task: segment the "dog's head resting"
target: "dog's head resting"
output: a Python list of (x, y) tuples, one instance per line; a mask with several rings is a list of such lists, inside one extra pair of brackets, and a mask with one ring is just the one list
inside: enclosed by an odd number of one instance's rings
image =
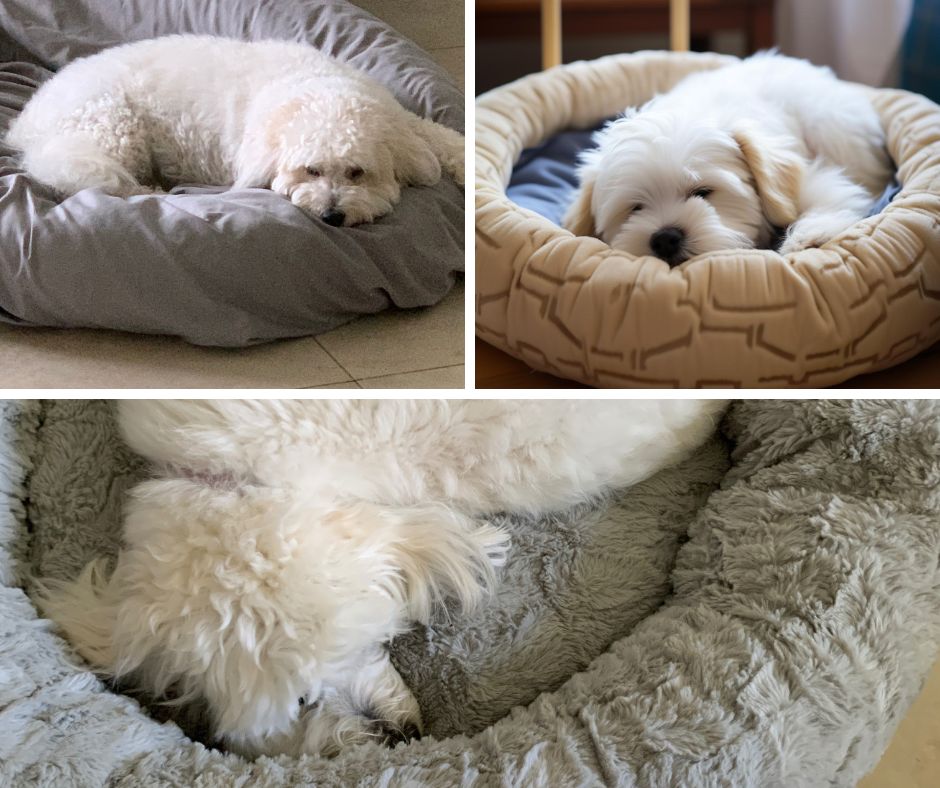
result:
[(673, 267), (698, 254), (724, 249), (769, 246), (777, 228), (784, 228), (797, 219), (799, 193), (805, 162), (783, 139), (765, 134), (759, 126), (740, 124), (731, 129), (657, 108), (655, 99), (639, 111), (631, 110), (595, 134), (596, 147), (583, 154), (579, 173), (581, 185), (564, 219), (564, 226), (574, 234), (596, 236), (615, 248), (637, 256), (655, 255)]
[(332, 504), (304, 491), (253, 486), (233, 478), (197, 476), (145, 482), (134, 489), (127, 511), (123, 548), (111, 577), (93, 563), (78, 580), (48, 589), (41, 607), (63, 628), (81, 654), (104, 675), (118, 678), (152, 698), (168, 697), (207, 708), (214, 738), (226, 748), (251, 757), (261, 754), (335, 754), (343, 747), (370, 740), (393, 744), (414, 736), (421, 726), (416, 701), (388, 661), (385, 644), (414, 620), (426, 621), (434, 604), (446, 596), (466, 605), (475, 604), (495, 580), (494, 568), (506, 546), (504, 534), (439, 505), (388, 508), (353, 502)]
[(369, 92), (359, 82), (345, 78), (326, 78), (265, 97), (249, 114), (245, 135), (236, 157), (235, 188), (266, 187), (286, 197), (305, 212), (333, 226), (348, 226), (372, 221), (390, 212), (399, 199), (402, 185), (433, 186), (441, 177), (440, 163), (423, 137), (417, 133), (409, 115), (391, 96)]

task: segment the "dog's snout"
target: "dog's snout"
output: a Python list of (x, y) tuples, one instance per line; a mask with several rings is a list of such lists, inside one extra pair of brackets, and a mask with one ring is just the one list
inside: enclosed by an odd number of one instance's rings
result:
[(327, 224), (331, 226), (337, 227), (342, 225), (345, 219), (345, 214), (341, 211), (331, 208), (321, 214), (320, 218)]
[(685, 234), (680, 228), (673, 226), (662, 228), (650, 237), (650, 247), (654, 254), (671, 265), (675, 265), (682, 261), (682, 249), (685, 238)]

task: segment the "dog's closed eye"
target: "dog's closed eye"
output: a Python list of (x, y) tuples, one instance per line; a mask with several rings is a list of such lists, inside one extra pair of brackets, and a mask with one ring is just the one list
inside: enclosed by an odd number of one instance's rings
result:
[(642, 203), (636, 203), (632, 208), (632, 212), (638, 212), (643, 210), (644, 206)]
[(712, 194), (714, 190), (708, 187), (699, 187), (690, 192), (689, 198), (696, 197), (706, 199)]

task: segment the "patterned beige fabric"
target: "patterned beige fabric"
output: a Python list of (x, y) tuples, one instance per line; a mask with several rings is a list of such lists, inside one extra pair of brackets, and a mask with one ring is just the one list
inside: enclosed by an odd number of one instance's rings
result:
[(476, 105), (476, 324), (479, 337), (541, 370), (602, 387), (759, 387), (824, 386), (904, 361), (940, 338), (940, 107), (922, 97), (896, 90), (874, 90), (871, 96), (884, 124), (903, 190), (884, 212), (859, 223), (823, 247), (784, 256), (765, 250), (739, 250), (707, 254), (672, 270), (651, 256), (639, 258), (613, 250), (599, 239), (578, 237), (506, 199), (505, 188), (520, 151), (567, 127), (585, 127), (668, 88), (689, 72), (733, 62), (724, 56), (648, 52), (572, 64), (529, 76), (480, 96)]

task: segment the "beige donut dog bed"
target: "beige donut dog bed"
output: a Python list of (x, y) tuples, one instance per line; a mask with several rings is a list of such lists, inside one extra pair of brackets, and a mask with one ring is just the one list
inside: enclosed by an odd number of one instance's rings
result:
[(538, 369), (601, 387), (749, 387), (824, 386), (902, 362), (940, 339), (940, 108), (925, 98), (899, 90), (872, 90), (872, 99), (886, 129), (889, 152), (897, 165), (901, 191), (882, 212), (860, 222), (822, 247), (782, 256), (770, 250), (732, 250), (701, 255), (671, 270), (660, 260), (615, 251), (599, 239), (576, 236), (506, 198), (506, 186), (520, 152), (567, 128), (585, 128), (668, 89), (688, 73), (733, 62), (734, 58), (710, 54), (645, 52), (570, 64), (526, 77), (480, 96), (476, 106), (476, 324), (479, 337)]

